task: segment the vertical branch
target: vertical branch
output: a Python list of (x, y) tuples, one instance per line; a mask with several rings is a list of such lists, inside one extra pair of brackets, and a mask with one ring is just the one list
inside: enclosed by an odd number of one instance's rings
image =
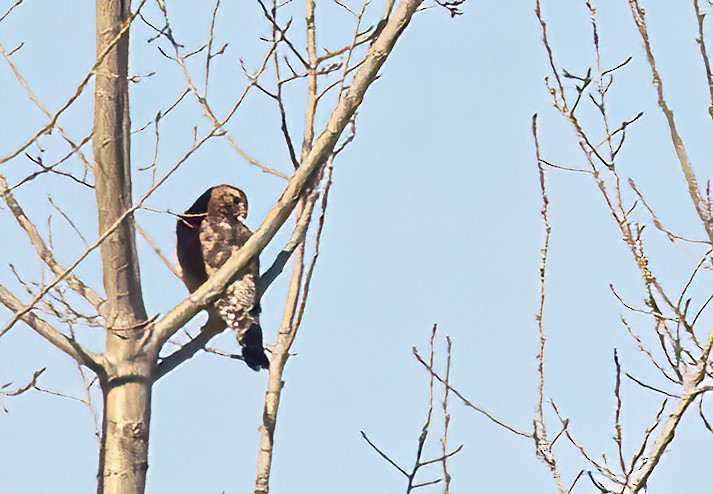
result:
[[(371, 441), (362, 430), (361, 435), (368, 445), (407, 479), (406, 494), (410, 494), (420, 488), (437, 484), (445, 479), (444, 494), (449, 492), (451, 478), (447, 468), (448, 459), (459, 453), (463, 449), (463, 444), (449, 453), (446, 448), (448, 429), (450, 418), (448, 411), (448, 393), (450, 389), (449, 381), (451, 357), (451, 339), (446, 336), (448, 354), (445, 375), (445, 379), (440, 377), (435, 370), (435, 343), (438, 327), (434, 323), (429, 341), (429, 359), (425, 362), (414, 346), (413, 353), (419, 363), (426, 367), (429, 372), (429, 384), (428, 407), (426, 418), (417, 440), (416, 455), (413, 467), (408, 471), (402, 467), (394, 460)], [(444, 414), (444, 431), (440, 441), (443, 454), (438, 457), (426, 460), (423, 455), (432, 423), (434, 404), (434, 385), (437, 381), (446, 387), (442, 407)], [(440, 463), (445, 477), (424, 481), (416, 481), (417, 476), (424, 468)]]
[(317, 105), (317, 65), (316, 44), (315, 21), (315, 5), (314, 0), (306, 0), (307, 49), (308, 59), (308, 93), (307, 108), (305, 114), (305, 118), (304, 133), (302, 149), (302, 161), (307, 155), (311, 147), (314, 136), (314, 122)]
[[(547, 25), (542, 14), (540, 0), (536, 0), (536, 4), (535, 13), (541, 27), (543, 43), (546, 49), (552, 73), (555, 78), (557, 86), (557, 90), (549, 87), (549, 83), (546, 78), (547, 85), (554, 99), (556, 108), (565, 113), (569, 112), (567, 101), (565, 97), (564, 88), (562, 81), (555, 65), (553, 52), (552, 52), (548, 37)], [(561, 96), (561, 100), (558, 99), (557, 95)]]
[[(326, 175), (324, 188), (321, 192), (322, 197), (320, 207), (321, 212), (318, 220), (318, 224), (314, 242), (314, 251), (311, 259), (307, 267), (302, 288), (301, 298), (293, 320), (293, 324), (296, 329), (300, 327), (305, 310), (310, 288), (312, 278), (320, 252), (321, 239), (324, 228), (327, 206), (332, 183), (333, 166), (334, 154), (328, 160), (324, 174)], [(317, 190), (308, 199), (309, 214), (311, 218), (313, 212), (317, 195)]]
[[(298, 328), (293, 323), (300, 295), (304, 269), (305, 245), (306, 230), (293, 253), (293, 270), (288, 289), (282, 321), (272, 353), (272, 359), (269, 371), (268, 386), (264, 402), (263, 423), (259, 429), (261, 438), (257, 461), (257, 471), (254, 493), (259, 494), (268, 494), (274, 443), (274, 435), (282, 389), (284, 385), (283, 376), (285, 366), (289, 357), (289, 352)], [(308, 67), (308, 93), (304, 127), (304, 132), (300, 162), (304, 162), (311, 150), (314, 137), (314, 124), (317, 101), (317, 74), (315, 20), (315, 4), (313, 0), (306, 0), (306, 16)], [(295, 218), (301, 218), (306, 209), (309, 218), (317, 197), (310, 196), (307, 200), (301, 199), (296, 207)], [(279, 68), (276, 51), (275, 53), (275, 65)], [(278, 72), (278, 92), (280, 89)]]
[[(127, 30), (97, 69), (96, 78), (93, 143), (96, 180), (96, 193), (100, 234), (102, 233), (131, 207), (130, 129), (128, 85), (128, 63), (129, 35)], [(107, 298), (104, 310), (109, 325), (130, 326), (145, 319), (134, 233), (133, 215), (129, 215), (100, 247), (104, 284)], [(131, 3), (126, 0), (97, 0), (96, 9), (97, 53), (101, 53), (128, 20)]]
[[(205, 79), (204, 92), (203, 96), (206, 100), (208, 96), (208, 91), (210, 76), (210, 67), (212, 59), (215, 55), (212, 53), (212, 49), (214, 40), (214, 33), (218, 10), (220, 6), (220, 0), (217, 0), (213, 11), (210, 28), (209, 35), (209, 40), (207, 46), (206, 56), (205, 73)], [(226, 47), (224, 45), (223, 49)]]
[[(304, 265), (304, 237), (297, 247), (294, 256), (294, 269), (291, 277), (282, 320), (276, 343), (273, 348), (263, 414), (263, 424), (259, 427), (260, 435), (260, 447), (257, 460), (257, 471), (254, 494), (267, 494), (269, 490), (269, 485), (274, 445), (274, 435), (282, 390), (284, 383), (282, 378), (285, 366), (289, 357), (289, 348), (294, 340), (292, 322), (299, 297)], [(302, 210), (298, 205), (297, 210), (298, 218)]]
[(688, 407), (692, 404), (699, 395), (701, 391), (697, 389), (705, 376), (705, 370), (707, 362), (707, 358), (701, 361), (684, 379), (684, 393), (678, 400), (675, 407), (666, 420), (646, 455), (647, 460), (640, 465), (631, 475), (631, 479), (623, 494), (637, 494), (645, 488), (648, 479), (662, 458), (665, 451), (673, 440), (679, 424)]
[[(407, 475), (408, 483), (406, 493), (409, 494), (419, 485), (415, 483), (416, 474), (422, 465), (422, 456), (425, 445), (430, 429), (433, 412), (434, 384), (434, 377), (433, 373), (429, 373), (429, 394), (428, 407), (426, 419), (423, 425), (418, 439), (415, 463), (411, 473)], [(435, 349), (434, 343), (437, 331), (437, 324), (434, 324), (429, 341), (429, 358), (428, 365), (430, 369), (434, 369)]]
[(104, 412), (98, 478), (98, 493), (103, 494), (138, 494), (144, 492), (147, 467), (152, 371), (157, 352), (147, 350), (142, 343), (145, 330), (146, 313), (143, 302), (136, 246), (133, 214), (128, 214), (132, 206), (130, 155), (130, 130), (128, 80), (129, 20), (130, 0), (96, 0), (96, 35), (97, 53), (101, 55), (115, 38), (120, 37), (97, 68), (96, 77), (93, 145), (99, 230), (102, 234), (124, 217), (100, 248), (106, 301), (102, 309), (107, 325), (106, 356), (113, 365), (101, 383), (104, 399)]
[(616, 400), (615, 423), (615, 429), (614, 440), (616, 444), (619, 458), (620, 466), (622, 473), (625, 477), (625, 481), (628, 482), (628, 474), (623, 451), (623, 436), (621, 422), (622, 401), (621, 394), (621, 366), (616, 348), (614, 351), (614, 359), (616, 372), (615, 387), (614, 392)]
[(676, 126), (674, 114), (668, 105), (664, 96), (663, 83), (657, 68), (650, 41), (646, 22), (644, 9), (640, 7), (639, 0), (629, 0), (629, 4), (632, 15), (642, 40), (652, 75), (654, 86), (657, 92), (658, 103), (667, 121), (673, 145), (680, 165), (688, 186), (689, 195), (707, 233), (709, 238), (713, 242), (713, 223), (708, 213), (699, 189), (698, 182), (686, 152), (684, 144)]
[(447, 444), (450, 421), (450, 415), (448, 411), (448, 406), (450, 374), (451, 365), (452, 343), (450, 337), (446, 335), (447, 349), (447, 359), (444, 380), (444, 395), (442, 403), (442, 408), (444, 417), (443, 434), (441, 439), (442, 453), (442, 466), (444, 482), (444, 489), (443, 494), (449, 494), (450, 490), (451, 475), (448, 470), (447, 459)]
[[(347, 94), (340, 99), (322, 133), (312, 143), (298, 170), (289, 182), (296, 185), (299, 180), (307, 191), (331, 155), (344, 128), (352, 118), (363, 99), (365, 92), (377, 76), (379, 70), (391, 52), (395, 43), (409, 23), (422, 0), (402, 0), (380, 34), (374, 41), (363, 63), (357, 72)], [(296, 252), (295, 267), (290, 285), (282, 324), (273, 353), (263, 415), (263, 423), (260, 428), (261, 440), (257, 463), (257, 472), (254, 493), (259, 494), (269, 493), (269, 482), (277, 414), (283, 385), (282, 374), (287, 361), (289, 348), (294, 338), (293, 320), (298, 299), (304, 266), (304, 247), (301, 243)], [(304, 190), (300, 190), (300, 196), (288, 195), (294, 187), (289, 185), (283, 196), (286, 206), (301, 197), (305, 197)], [(261, 226), (241, 250), (247, 252), (252, 244), (257, 244), (263, 229)], [(307, 17), (314, 16), (314, 1), (307, 0)], [(279, 208), (282, 213), (275, 209), (276, 218), (286, 218), (287, 208)], [(232, 266), (232, 257), (220, 271), (228, 271)], [(300, 216), (304, 208), (298, 206), (296, 215)], [(263, 224), (271, 221), (273, 214), (270, 213)]]
[[(297, 158), (291, 136), (288, 127), (286, 111), (283, 98), (282, 87), (282, 79), (279, 60), (279, 53), (276, 48), (273, 53), (273, 59), (277, 83), (276, 86), (276, 92), (273, 96), (277, 103), (280, 112), (281, 122), (281, 128), (290, 157), (292, 163), (295, 169), (298, 168), (300, 163)], [(278, 8), (277, 0), (273, 0), (273, 4), (271, 14), (265, 14), (273, 24), (272, 33), (272, 44), (277, 47), (283, 39), (288, 45), (292, 45), (286, 37), (286, 32), (279, 28), (277, 21)]]
[(548, 441), (546, 424), (543, 411), (545, 378), (544, 367), (544, 355), (546, 343), (543, 321), (545, 298), (547, 260), (549, 251), (549, 244), (551, 232), (551, 226), (549, 222), (549, 199), (547, 195), (543, 163), (541, 157), (537, 129), (537, 114), (532, 116), (532, 131), (535, 147), (539, 178), (540, 189), (542, 200), (541, 216), (545, 229), (545, 236), (541, 253), (540, 276), (540, 296), (538, 312), (536, 318), (538, 324), (539, 342), (539, 350), (537, 356), (538, 384), (538, 395), (535, 413), (533, 437), (535, 441), (538, 455), (549, 467), (556, 484), (559, 493), (565, 494), (556, 460), (551, 449), (552, 444)]
[(699, 45), (703, 62), (710, 94), (710, 101), (709, 112), (713, 119), (713, 75), (707, 50), (704, 34), (704, 26), (705, 14), (702, 13), (699, 6), (699, 0), (693, 0), (693, 4), (698, 26), (698, 37), (696, 40)]

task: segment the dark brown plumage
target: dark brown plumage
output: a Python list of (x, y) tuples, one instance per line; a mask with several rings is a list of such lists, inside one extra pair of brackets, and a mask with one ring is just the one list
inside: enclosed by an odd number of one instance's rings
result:
[[(191, 294), (225, 263), (232, 253), (243, 246), (252, 233), (243, 223), (248, 211), (247, 197), (242, 190), (229, 185), (223, 184), (211, 188), (204, 192), (177, 222), (177, 256), (182, 269), (182, 279)], [(259, 277), (259, 261), (257, 257), (227, 289), (223, 297), (215, 302), (213, 307), (207, 308), (210, 317), (220, 318), (235, 332), (242, 349), (242, 355), (248, 366), (254, 370), (269, 367), (269, 362), (264, 352), (261, 327), (259, 321), (260, 308), (256, 287)]]

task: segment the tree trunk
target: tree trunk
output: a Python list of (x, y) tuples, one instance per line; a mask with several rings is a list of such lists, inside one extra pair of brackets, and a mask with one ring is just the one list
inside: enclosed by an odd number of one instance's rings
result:
[[(116, 43), (117, 37), (128, 18), (130, 0), (96, 0), (96, 23), (97, 57), (114, 42), (113, 47), (97, 69), (95, 96), (93, 148), (95, 164), (95, 186), (100, 234), (108, 228), (132, 206), (130, 155), (130, 128), (128, 82), (128, 64), (129, 34), (127, 29)], [(135, 237), (134, 217), (130, 214), (100, 247), (104, 283), (107, 299), (104, 309), (107, 325), (125, 327), (145, 320), (145, 310), (143, 304)]]
[(142, 364), (135, 372), (112, 378), (101, 384), (104, 397), (104, 409), (97, 493), (102, 494), (142, 494), (145, 489), (146, 477), (148, 466), (148, 454), (152, 383), (150, 373), (146, 375), (150, 368)]
[[(142, 295), (133, 216), (129, 214), (100, 247), (106, 300), (101, 308), (107, 327), (105, 376), (100, 376), (104, 398), (104, 416), (98, 476), (98, 492), (104, 494), (139, 494), (144, 492), (147, 468), (148, 441), (153, 370), (158, 353), (146, 335), (146, 315)], [(128, 77), (128, 68), (130, 0), (96, 0), (96, 41), (97, 57), (104, 57), (96, 72), (93, 148), (95, 164), (95, 183), (100, 234), (112, 226), (132, 206)]]

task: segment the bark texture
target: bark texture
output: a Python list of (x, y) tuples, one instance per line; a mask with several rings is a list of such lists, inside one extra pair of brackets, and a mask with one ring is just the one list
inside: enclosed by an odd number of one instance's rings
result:
[[(107, 325), (106, 358), (106, 375), (101, 377), (104, 402), (103, 429), (98, 476), (98, 492), (106, 494), (143, 494), (146, 479), (152, 376), (156, 353), (151, 346), (146, 345), (145, 330), (146, 315), (142, 295), (133, 216), (129, 215), (100, 247), (106, 301), (101, 308)], [(98, 55), (122, 35), (97, 69), (96, 78), (93, 147), (99, 230), (101, 234), (131, 207), (130, 129), (128, 85), (129, 32), (120, 33), (130, 15), (130, 0), (96, 0), (96, 46)]]
[[(127, 30), (97, 70), (96, 79), (93, 145), (99, 228), (101, 234), (131, 207), (130, 132), (128, 85), (128, 63), (129, 35)], [(145, 319), (135, 239), (133, 215), (129, 215), (101, 246), (104, 285), (107, 298), (103, 312), (110, 326), (129, 326)], [(96, 0), (96, 31), (97, 53), (101, 53), (117, 35), (128, 18), (129, 0)]]
[(152, 381), (150, 375), (146, 375), (151, 365), (139, 365), (133, 374), (111, 378), (102, 385), (105, 412), (103, 421), (98, 486), (97, 492), (101, 494), (139, 494), (144, 492), (148, 465), (148, 450)]

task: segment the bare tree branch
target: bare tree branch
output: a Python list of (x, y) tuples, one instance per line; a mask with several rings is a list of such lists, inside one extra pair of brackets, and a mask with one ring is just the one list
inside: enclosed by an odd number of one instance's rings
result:
[(711, 331), (704, 358), (684, 376), (683, 394), (678, 400), (647, 452), (647, 461), (643, 462), (637, 469), (632, 472), (631, 478), (623, 494), (637, 494), (645, 487), (648, 479), (660, 461), (666, 449), (673, 439), (677, 428), (687, 408), (702, 392), (699, 386), (705, 377), (708, 363), (708, 355), (713, 344), (713, 331)]
[[(434, 386), (436, 375), (433, 371), (429, 376), (429, 392), (428, 407), (425, 420), (417, 440), (415, 460), (412, 468), (408, 471), (402, 467), (371, 441), (365, 433), (361, 431), (362, 438), (383, 458), (407, 478), (406, 494), (411, 493), (419, 488), (439, 483), (444, 480), (440, 478), (423, 482), (417, 482), (416, 477), (423, 468), (437, 463), (441, 463), (444, 474), (445, 482), (444, 493), (448, 493), (451, 479), (447, 467), (447, 461), (463, 449), (463, 445), (458, 446), (455, 450), (447, 453), (446, 446), (447, 429), (450, 418), (447, 406), (447, 396), (448, 392), (447, 381), (443, 382), (446, 387), (445, 391), (446, 395), (442, 403), (445, 425), (445, 431), (440, 441), (443, 454), (435, 458), (423, 460), (424, 451), (431, 428), (434, 406)], [(438, 327), (434, 323), (429, 340), (429, 355), (427, 367), (432, 370), (435, 365), (435, 343)], [(447, 353), (446, 376), (450, 374), (450, 361), (451, 343), (450, 338), (446, 337), (447, 343)]]
[[(92, 77), (108, 55), (119, 42), (125, 33), (127, 33), (133, 21), (140, 12), (147, 0), (142, 0), (135, 10), (120, 29), (105, 47), (103, 51), (99, 53), (91, 69), (82, 80), (75, 90), (74, 94), (66, 102), (52, 117), (49, 123), (39, 130), (22, 145), (10, 154), (0, 159), (0, 164), (4, 163), (12, 159), (21, 153), (31, 145), (41, 136), (51, 130), (56, 124), (59, 118), (79, 97), (87, 86)], [(0, 44), (0, 52), (4, 52), (4, 48)]]
[[(7, 183), (4, 177), (0, 174), (0, 192), (3, 192), (3, 198), (18, 223), (26, 233), (38, 256), (50, 269), (56, 276), (60, 276), (65, 270), (56, 260), (51, 249), (47, 246), (39, 232), (35, 226), (29, 219), (23, 209), (12, 194), (7, 191)], [(69, 273), (66, 277), (68, 286), (76, 291), (95, 307), (99, 307), (103, 300), (97, 294), (74, 275)], [(6, 332), (8, 328), (0, 331), (0, 336)]]
[(136, 223), (136, 228), (139, 233), (147, 242), (154, 252), (169, 270), (173, 275), (180, 279), (181, 278), (181, 274), (178, 267), (176, 266), (163, 254), (158, 246), (151, 236), (140, 226), (140, 224)]
[(446, 382), (434, 369), (430, 368), (427, 362), (425, 362), (418, 352), (415, 347), (412, 349), (414, 355), (419, 363), (425, 367), (439, 382), (445, 386), (457, 397), (462, 401), (464, 405), (483, 415), (497, 425), (519, 436), (532, 439), (533, 435), (521, 431), (512, 427), (500, 420), (496, 418), (491, 414), (482, 408), (476, 406), (456, 389), (450, 384), (446, 384)]
[[(48, 323), (30, 312), (23, 315), (21, 320), (56, 347), (76, 360), (76, 361), (98, 373), (102, 372), (103, 358), (88, 351), (75, 341), (57, 330)], [(19, 300), (9, 291), (4, 286), (0, 285), (0, 302), (12, 311), (17, 312), (23, 307), (23, 303)]]
[(209, 318), (205, 325), (201, 328), (199, 334), (170, 355), (161, 358), (157, 364), (154, 371), (154, 379), (158, 380), (163, 377), (184, 362), (191, 358), (200, 351), (205, 349), (205, 347), (210, 340), (225, 330), (227, 326), (223, 320), (219, 318)]
[(695, 39), (699, 46), (705, 72), (711, 100), (710, 99), (709, 113), (713, 119), (713, 73), (711, 69), (710, 60), (707, 51), (704, 29), (705, 14), (701, 10), (699, 6), (699, 0), (692, 0), (698, 26), (698, 37)]
[(532, 133), (535, 146), (536, 159), (537, 163), (542, 206), (540, 213), (544, 227), (545, 235), (542, 248), (539, 274), (540, 288), (539, 308), (536, 317), (539, 340), (539, 350), (537, 356), (538, 387), (537, 388), (538, 396), (533, 423), (533, 438), (536, 444), (536, 453), (548, 466), (560, 494), (565, 494), (560, 472), (547, 435), (547, 427), (543, 411), (545, 376), (544, 366), (545, 358), (546, 338), (544, 328), (544, 311), (546, 296), (546, 277), (550, 238), (552, 230), (549, 219), (549, 199), (547, 193), (544, 168), (542, 162), (537, 127), (537, 114), (532, 116)]
[(16, 0), (14, 4), (11, 6), (9, 8), (1, 17), (0, 15), (0, 22), (1, 22), (7, 18), (14, 9), (24, 2), (24, 0)]
[[(2, 54), (6, 62), (15, 76), (27, 93), (28, 97), (48, 118), (52, 118), (52, 114), (39, 100), (35, 93), (30, 87), (28, 83), (20, 73), (7, 52), (0, 45), (0, 54)], [(55, 125), (63, 139), (70, 145), (71, 149), (70, 153), (60, 161), (60, 163), (74, 154), (77, 153), (81, 160), (85, 165), (86, 169), (92, 169), (91, 164), (81, 150), (84, 143), (88, 142), (88, 138), (77, 144), (69, 137), (61, 126)], [(54, 168), (53, 164), (50, 168)]]
[(382, 33), (371, 47), (364, 63), (355, 76), (348, 93), (338, 104), (305, 160), (290, 179), (286, 188), (276, 204), (244, 246), (238, 251), (203, 285), (188, 298), (176, 306), (154, 324), (154, 339), (161, 344), (165, 341), (209, 303), (217, 299), (240, 270), (265, 247), (293, 211), (299, 199), (315, 174), (334, 148), (340, 135), (360, 105), (369, 86), (374, 80), (398, 38), (408, 24), (421, 0), (404, 0), (399, 5)]
[(713, 221), (710, 217), (704, 204), (693, 168), (690, 162), (683, 142), (677, 128), (673, 111), (669, 107), (664, 95), (663, 83), (658, 71), (649, 38), (644, 9), (640, 7), (639, 0), (628, 0), (632, 16), (640, 34), (645, 50), (648, 63), (652, 74), (654, 87), (657, 89), (658, 103), (667, 121), (672, 142), (682, 171), (686, 180), (690, 197), (709, 239), (713, 242)]

